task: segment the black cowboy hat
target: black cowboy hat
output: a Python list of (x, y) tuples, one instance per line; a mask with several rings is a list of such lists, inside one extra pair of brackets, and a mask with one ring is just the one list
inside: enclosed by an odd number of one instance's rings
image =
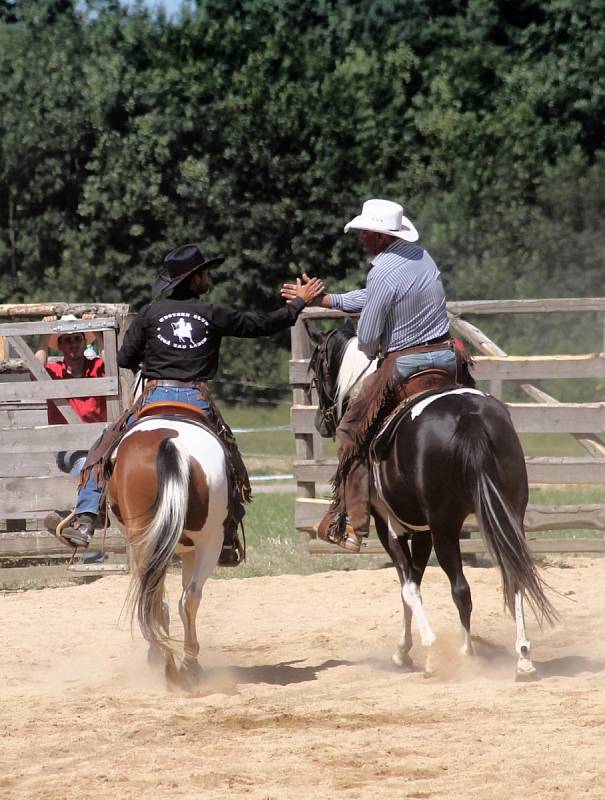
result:
[(221, 256), (206, 258), (197, 244), (187, 244), (178, 247), (171, 251), (165, 256), (162, 269), (153, 287), (154, 294), (165, 293), (171, 290), (197, 270), (201, 268), (207, 268), (212, 264), (222, 263), (225, 259)]

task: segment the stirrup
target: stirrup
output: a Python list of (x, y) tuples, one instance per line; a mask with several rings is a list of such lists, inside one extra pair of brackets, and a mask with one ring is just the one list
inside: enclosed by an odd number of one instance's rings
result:
[(354, 530), (347, 517), (343, 527), (341, 519), (335, 519), (322, 530), (322, 522), (315, 524), (313, 527), (316, 537), (332, 544), (336, 545), (350, 553), (359, 553), (364, 543), (364, 539), (368, 533), (359, 533)]
[(72, 527), (69, 531), (72, 522), (85, 514), (78, 514), (74, 511), (58, 524), (56, 530), (55, 534), (60, 541), (69, 547), (87, 549), (94, 534), (94, 519), (90, 519), (90, 525), (87, 521), (81, 528)]
[(245, 561), (246, 550), (245, 543), (245, 537), (242, 524), (243, 544), (239, 539), (237, 527), (230, 535), (229, 540), (224, 539), (218, 562), (218, 566), (229, 567), (235, 567)]
[(338, 545), (350, 553), (360, 553), (361, 549), (364, 544), (364, 535), (357, 533), (353, 528), (350, 523), (347, 522), (343, 536)]
[(65, 527), (71, 522), (73, 521), (76, 516), (75, 509), (59, 522), (53, 532), (57, 539), (63, 544), (67, 547), (73, 548), (74, 546), (71, 542), (63, 537), (62, 532)]

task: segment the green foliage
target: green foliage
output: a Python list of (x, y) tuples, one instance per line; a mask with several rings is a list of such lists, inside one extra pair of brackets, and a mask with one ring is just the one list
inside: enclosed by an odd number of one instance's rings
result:
[[(126, 10), (115, 0), (17, 0), (0, 5), (0, 302), (52, 300), (127, 302), (136, 308), (146, 301), (164, 252), (186, 240), (202, 241), (205, 250), (228, 256), (216, 273), (213, 298), (244, 308), (268, 310), (278, 306), (280, 282), (303, 271), (322, 275), (335, 291), (362, 283), (367, 263), (354, 236), (342, 236), (342, 226), (370, 195), (401, 200), (442, 269), (451, 299), (602, 294), (605, 166), (604, 5), (600, 0), (466, 0), (454, 3), (323, 0), (309, 5), (286, 0), (202, 0), (173, 20), (140, 6)], [(283, 374), (283, 358), (277, 353), (287, 336), (263, 343), (225, 343), (224, 376), (253, 384), (260, 362), (267, 378)], [(515, 336), (501, 326), (497, 340), (512, 351)], [(577, 329), (566, 339), (579, 348), (589, 334)], [(563, 332), (528, 331), (553, 343)], [(224, 397), (236, 397), (236, 385), (224, 389)]]

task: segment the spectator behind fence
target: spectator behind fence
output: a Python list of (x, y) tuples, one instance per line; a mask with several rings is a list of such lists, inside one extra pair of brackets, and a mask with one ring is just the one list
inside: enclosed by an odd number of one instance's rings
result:
[[(103, 343), (102, 332), (93, 332), (86, 334), (79, 332), (59, 334), (42, 334), (35, 356), (54, 380), (105, 377), (105, 367), (102, 355)], [(106, 398), (99, 396), (68, 398), (69, 405), (84, 423), (107, 422)], [(76, 451), (61, 451), (55, 455), (59, 470), (72, 475), (79, 475), (88, 451)], [(47, 400), (47, 416), (49, 425), (66, 424), (67, 421), (53, 400)], [(64, 358), (60, 361), (48, 362), (48, 349), (58, 349)], [(74, 315), (63, 315), (61, 321), (78, 320)], [(94, 341), (98, 347), (102, 356), (97, 355), (91, 346)], [(57, 320), (57, 316), (46, 316), (42, 321), (47, 322)], [(93, 319), (95, 314), (83, 314), (81, 319)]]

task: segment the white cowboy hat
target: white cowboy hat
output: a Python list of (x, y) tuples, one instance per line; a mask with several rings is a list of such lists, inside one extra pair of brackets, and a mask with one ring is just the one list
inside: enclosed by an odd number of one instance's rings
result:
[[(71, 330), (66, 325), (66, 329), (57, 334), (51, 334), (48, 341), (48, 347), (53, 349), (58, 350), (58, 338), (63, 335), (75, 332)], [(78, 333), (84, 333), (86, 342), (91, 343), (96, 339), (96, 334), (92, 332), (74, 331)], [(71, 314), (67, 314), (60, 317), (59, 322), (80, 321), (77, 317)]]
[(411, 242), (418, 241), (419, 234), (409, 219), (403, 215), (403, 209), (401, 205), (387, 200), (379, 199), (370, 199), (363, 204), (362, 213), (345, 225), (344, 229), (345, 233), (352, 229), (359, 229), (383, 233)]

